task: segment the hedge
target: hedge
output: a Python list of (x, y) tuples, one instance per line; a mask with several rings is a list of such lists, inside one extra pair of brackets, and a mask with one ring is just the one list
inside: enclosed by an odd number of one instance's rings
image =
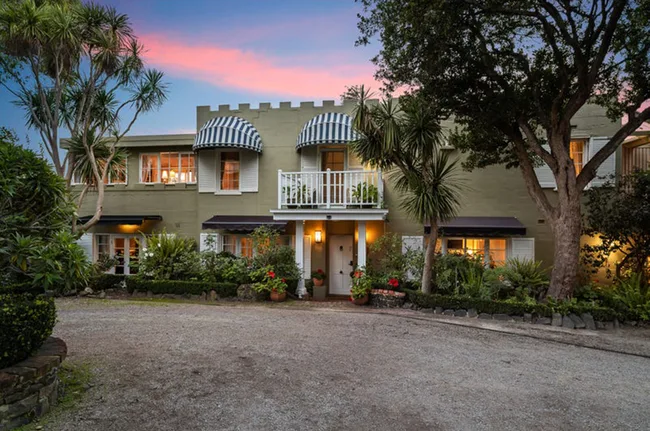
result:
[[(549, 306), (545, 304), (535, 304), (520, 302), (474, 298), (463, 296), (452, 296), (433, 294), (426, 294), (416, 290), (402, 289), (407, 295), (408, 301), (422, 308), (431, 308), (440, 307), (444, 309), (474, 309), (479, 313), (519, 315), (530, 313), (542, 317), (550, 317), (556, 310)], [(584, 304), (563, 304), (561, 309), (556, 311), (566, 314), (572, 313), (579, 315), (586, 313), (590, 313), (596, 321), (611, 321), (615, 319), (624, 320), (639, 320), (638, 314), (633, 312), (623, 313), (610, 308), (582, 303)]]
[(121, 283), (125, 280), (126, 276), (124, 275), (110, 274), (104, 273), (93, 278), (90, 283), (90, 287), (96, 290), (104, 290), (117, 287)]
[(56, 321), (56, 311), (53, 298), (46, 297), (41, 295), (36, 296), (31, 294), (0, 294), (0, 344), (0, 368), (4, 368), (26, 359), (31, 353), (38, 349), (51, 334)]
[(150, 291), (154, 294), (174, 294), (181, 295), (186, 294), (197, 295), (214, 290), (221, 297), (232, 297), (237, 296), (238, 284), (224, 282), (218, 283), (194, 281), (166, 280), (142, 280), (135, 277), (126, 277), (126, 284), (129, 292), (137, 291), (144, 292)]

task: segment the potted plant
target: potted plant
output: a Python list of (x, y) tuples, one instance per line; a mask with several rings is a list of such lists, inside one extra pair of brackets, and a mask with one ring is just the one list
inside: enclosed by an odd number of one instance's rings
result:
[(326, 299), (326, 286), (324, 286), (324, 281), (326, 277), (325, 272), (321, 269), (319, 269), (311, 274), (311, 280), (313, 284), (313, 299), (318, 301), (322, 301)]
[(287, 286), (286, 279), (277, 277), (272, 267), (269, 266), (262, 269), (264, 275), (262, 281), (253, 284), (253, 288), (257, 293), (269, 292), (271, 301), (276, 302), (282, 302), (286, 300), (287, 293), (286, 295)]
[(366, 182), (361, 182), (352, 187), (352, 201), (356, 203), (358, 207), (367, 206), (372, 206), (376, 205), (379, 201), (379, 192), (378, 188), (374, 185)]
[(351, 300), (357, 305), (363, 305), (367, 303), (369, 299), (369, 294), (372, 288), (372, 280), (365, 273), (364, 269), (358, 269), (353, 272), (351, 291)]

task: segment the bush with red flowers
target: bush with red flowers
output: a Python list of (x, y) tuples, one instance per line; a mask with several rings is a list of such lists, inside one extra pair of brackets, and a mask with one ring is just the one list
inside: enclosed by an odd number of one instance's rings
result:
[(251, 272), (251, 278), (258, 281), (251, 286), (257, 293), (266, 292), (276, 292), (280, 294), (284, 293), (287, 289), (287, 282), (285, 278), (278, 277), (272, 266), (267, 266)]
[(364, 268), (359, 268), (354, 271), (352, 279), (351, 292), (351, 299), (359, 299), (364, 297), (369, 294), (369, 293), (372, 288), (372, 280), (365, 272)]

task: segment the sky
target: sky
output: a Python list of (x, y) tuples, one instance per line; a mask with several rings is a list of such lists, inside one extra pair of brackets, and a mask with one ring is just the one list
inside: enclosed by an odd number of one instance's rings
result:
[[(196, 129), (196, 106), (228, 104), (235, 108), (240, 103), (250, 103), (253, 109), (261, 102), (270, 102), (276, 107), (280, 101), (290, 101), (294, 104), (305, 101), (334, 100), (338, 102), (346, 86), (361, 84), (377, 89), (381, 86), (373, 80), (374, 67), (370, 60), (378, 50), (379, 46), (355, 47), (358, 32), (356, 25), (361, 6), (353, 0), (99, 0), (103, 4), (110, 5), (129, 16), (136, 34), (147, 50), (144, 56), (147, 66), (163, 71), (169, 84), (169, 98), (160, 110), (141, 117), (130, 134), (194, 133)], [(14, 129), (23, 143), (28, 136), (31, 147), (38, 147), (39, 136), (25, 127), (25, 113), (12, 104), (13, 96), (0, 87), (0, 125)]]

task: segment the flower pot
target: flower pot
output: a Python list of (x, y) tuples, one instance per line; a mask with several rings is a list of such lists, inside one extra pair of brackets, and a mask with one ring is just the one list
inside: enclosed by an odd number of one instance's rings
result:
[(314, 286), (323, 286), (324, 282), (324, 279), (318, 279), (314, 278), (312, 279)]
[(286, 291), (281, 293), (279, 293), (276, 291), (271, 291), (270, 296), (271, 301), (274, 302), (282, 302), (286, 300), (286, 295), (287, 297)]
[(370, 297), (366, 294), (364, 297), (353, 299), (354, 304), (359, 305), (364, 305), (368, 302), (369, 298)]

